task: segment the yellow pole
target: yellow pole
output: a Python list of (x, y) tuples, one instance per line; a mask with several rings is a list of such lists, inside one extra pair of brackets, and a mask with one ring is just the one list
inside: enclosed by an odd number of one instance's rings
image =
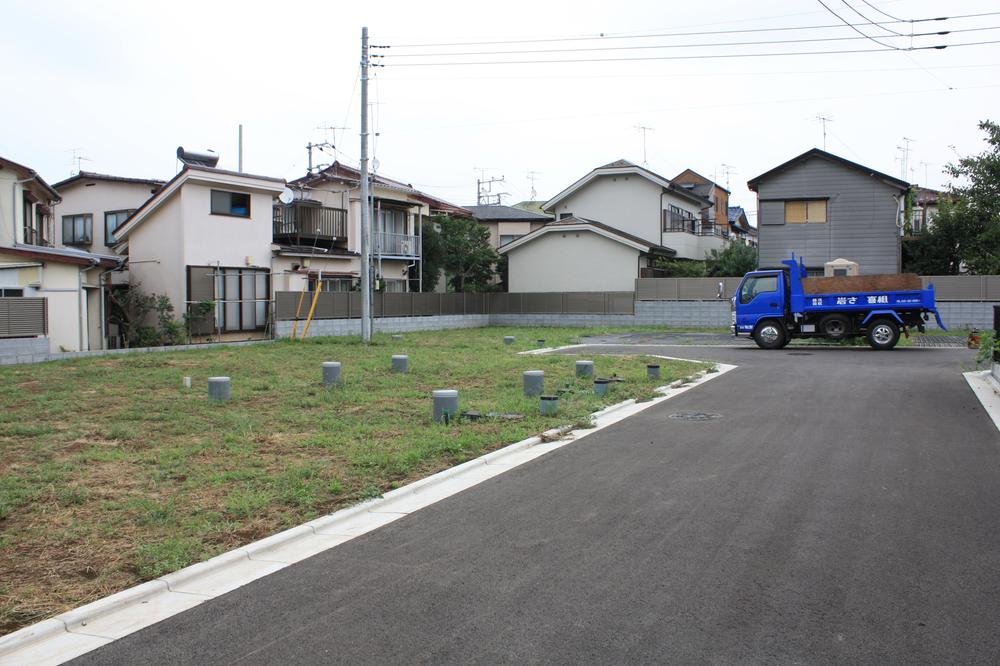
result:
[(321, 292), (318, 287), (314, 294), (314, 295), (304, 328), (303, 332), (300, 339), (303, 340), (306, 336), (311, 323), (311, 320)]
[(305, 294), (308, 288), (308, 280), (303, 288), (303, 289), (298, 300), (293, 327), (291, 334), (290, 339), (294, 340), (296, 336), (297, 326), (302, 304), (303, 303)]

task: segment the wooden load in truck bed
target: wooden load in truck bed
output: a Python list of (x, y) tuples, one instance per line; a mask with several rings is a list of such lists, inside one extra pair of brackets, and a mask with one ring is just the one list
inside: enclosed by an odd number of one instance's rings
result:
[(915, 291), (923, 289), (922, 281), (918, 275), (910, 273), (893, 274), (806, 278), (801, 281), (804, 295), (821, 294), (861, 293), (903, 291)]

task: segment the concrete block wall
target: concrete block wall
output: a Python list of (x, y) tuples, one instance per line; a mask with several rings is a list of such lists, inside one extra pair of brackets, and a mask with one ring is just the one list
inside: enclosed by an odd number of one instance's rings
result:
[(48, 360), (49, 352), (49, 337), (33, 337), (31, 338), (0, 338), (0, 365), (6, 365), (38, 362)]
[[(376, 333), (399, 333), (417, 331), (486, 327), (490, 325), (490, 315), (443, 315), (439, 316), (375, 318), (374, 329)], [(306, 337), (333, 336), (361, 335), (361, 319), (329, 319), (312, 321)], [(286, 338), (290, 336), (294, 321), (278, 321), (276, 327), (276, 338)], [(303, 327), (301, 322), (296, 335), (300, 335)]]
[[(950, 329), (962, 329), (973, 327), (982, 330), (993, 329), (993, 305), (1000, 305), (1000, 302), (962, 301), (937, 301), (937, 306), (943, 322)], [(936, 322), (932, 316), (928, 328), (938, 329)]]
[(731, 324), (731, 315), (730, 302), (726, 300), (706, 300), (702, 301), (635, 301), (636, 325), (662, 326), (676, 328), (728, 328)]
[(490, 318), (490, 324), (497, 326), (578, 327), (607, 326), (634, 326), (637, 320), (633, 314), (610, 314), (606, 315), (596, 314), (492, 314)]

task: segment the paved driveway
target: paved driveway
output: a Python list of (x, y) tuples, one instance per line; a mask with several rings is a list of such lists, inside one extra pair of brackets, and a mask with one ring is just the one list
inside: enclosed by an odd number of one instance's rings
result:
[[(1000, 657), (1000, 436), (959, 374), (973, 353), (959, 350), (901, 349), (887, 354), (848, 348), (765, 352), (750, 348), (669, 348), (661, 353), (720, 360), (741, 365), (723, 377), (431, 507), (82, 657), (78, 663), (108, 664), (439, 663), (996, 663)], [(716, 414), (719, 418), (692, 421), (670, 417), (686, 410)]]

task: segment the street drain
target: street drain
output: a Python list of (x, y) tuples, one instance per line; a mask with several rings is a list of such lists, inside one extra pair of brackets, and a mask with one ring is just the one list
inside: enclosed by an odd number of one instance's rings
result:
[(670, 415), (669, 418), (690, 421), (705, 421), (714, 420), (722, 417), (722, 415), (717, 413), (701, 412), (678, 412)]
[(802, 356), (807, 356), (812, 355), (815, 353), (809, 352), (788, 352), (787, 355)]

